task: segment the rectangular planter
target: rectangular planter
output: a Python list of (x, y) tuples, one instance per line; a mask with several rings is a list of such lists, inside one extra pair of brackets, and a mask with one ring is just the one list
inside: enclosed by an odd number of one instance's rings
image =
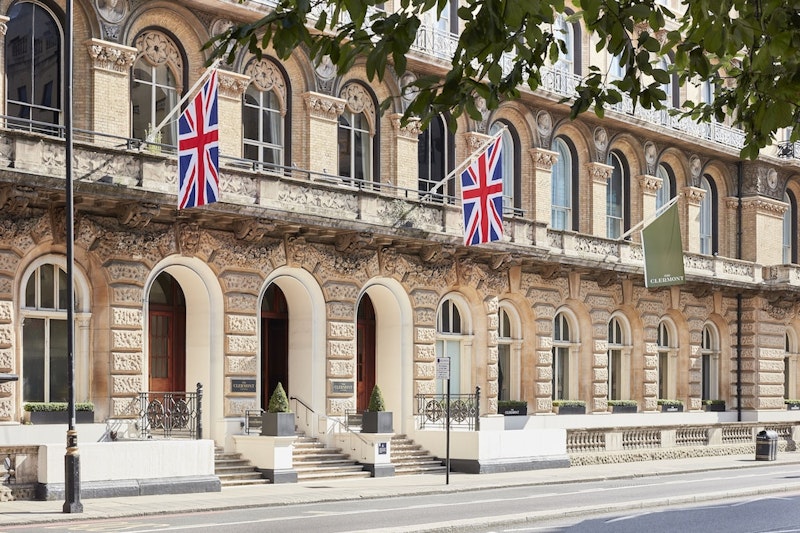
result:
[(392, 412), (380, 411), (365, 411), (362, 415), (362, 433), (393, 433), (393, 421)]
[[(27, 413), (30, 423), (35, 425), (40, 424), (68, 424), (68, 411), (31, 411)], [(94, 411), (76, 411), (76, 423), (94, 423)]]
[(556, 409), (557, 414), (561, 415), (582, 414), (586, 414), (586, 409), (585, 405), (581, 406), (575, 406), (569, 405), (567, 406), (557, 406)]
[(623, 413), (638, 413), (638, 405), (615, 405), (611, 407), (611, 412), (616, 414)]
[(710, 412), (722, 412), (726, 411), (726, 405), (724, 404), (711, 404), (709, 405), (705, 405), (703, 406), (705, 411)]
[(520, 407), (498, 406), (498, 414), (501, 414), (505, 416), (518, 416), (527, 415), (527, 405)]
[(681, 405), (662, 405), (661, 407), (661, 411), (664, 412), (682, 412), (683, 410), (683, 406)]
[(262, 414), (261, 436), (290, 436), (295, 435), (295, 417), (294, 413), (269, 413), (267, 412)]
[(800, 410), (800, 405), (796, 404), (786, 404), (786, 409), (789, 410)]

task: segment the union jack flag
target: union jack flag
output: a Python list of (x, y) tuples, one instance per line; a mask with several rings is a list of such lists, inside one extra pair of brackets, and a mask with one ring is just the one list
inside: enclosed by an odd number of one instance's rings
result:
[(209, 79), (181, 115), (179, 121), (179, 183), (178, 208), (182, 209), (200, 206), (216, 202), (219, 195), (218, 132), (218, 87), (217, 70), (212, 70)]
[(464, 245), (472, 245), (495, 241), (502, 239), (503, 233), (503, 181), (501, 159), (501, 137), (497, 137), (489, 146), (461, 175), (462, 205), (465, 232), (464, 237)]

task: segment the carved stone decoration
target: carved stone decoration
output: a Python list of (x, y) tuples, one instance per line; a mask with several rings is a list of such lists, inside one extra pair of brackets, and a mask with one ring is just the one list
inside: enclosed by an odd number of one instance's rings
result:
[(335, 122), (344, 111), (346, 102), (343, 100), (322, 94), (308, 92), (303, 95), (308, 110), (311, 116), (316, 118), (320, 118)]
[(169, 65), (176, 74), (176, 90), (179, 94), (182, 90), (182, 86), (180, 80), (183, 78), (177, 74), (183, 72), (183, 62), (178, 48), (171, 39), (159, 31), (149, 30), (141, 34), (136, 40), (134, 44), (144, 59), (152, 65), (157, 66), (165, 64)]
[(95, 4), (98, 12), (103, 20), (113, 24), (116, 24), (122, 21), (128, 13), (128, 5), (127, 0), (95, 0)]
[(130, 69), (134, 62), (138, 53), (137, 49), (110, 43), (96, 39), (91, 39), (88, 44), (88, 52), (92, 60), (94, 68), (104, 70), (122, 73), (126, 72)]
[(486, 133), (487, 129), (489, 115), (489, 111), (487, 107), (485, 99), (480, 97), (474, 98), (475, 104), (476, 109), (480, 112), (481, 116), (480, 120), (475, 121), (475, 130), (481, 133)]
[(605, 288), (611, 286), (617, 279), (617, 273), (612, 271), (600, 271), (596, 276), (596, 282), (599, 288)]
[(403, 125), (402, 120), (403, 114), (392, 114), (390, 117), (394, 129), (397, 133), (398, 137), (417, 140), (421, 132), (421, 121), (417, 118), (413, 117), (408, 120), (407, 124)]
[(705, 197), (705, 190), (697, 187), (685, 187), (681, 190), (683, 195), (687, 200), (690, 205), (699, 205)]
[(0, 15), (0, 36), (5, 36), (7, 32), (7, 23), (10, 19), (9, 17)]
[(179, 252), (184, 255), (191, 256), (196, 254), (199, 248), (201, 234), (199, 225), (196, 223), (188, 223), (184, 222), (176, 225), (177, 237), (177, 242), (179, 246)]
[(594, 129), (593, 135), (595, 147), (597, 151), (597, 160), (600, 162), (606, 162), (606, 152), (608, 148), (609, 140), (608, 131), (602, 127), (598, 127)]
[(103, 34), (106, 38), (116, 42), (119, 40), (120, 26), (114, 24), (102, 23), (102, 28)]
[(441, 258), (442, 252), (442, 244), (430, 244), (422, 248), (419, 253), (419, 257), (426, 262), (435, 262)]
[(235, 26), (234, 22), (228, 19), (224, 19), (220, 18), (213, 21), (210, 27), (211, 36), (215, 37), (220, 35), (227, 31), (231, 28)]
[(122, 207), (121, 211), (118, 215), (118, 220), (124, 225), (133, 228), (142, 228), (148, 225), (153, 217), (159, 213), (160, 209), (157, 204), (145, 203), (127, 203)]
[(52, 240), (54, 244), (63, 244), (66, 240), (66, 215), (64, 206), (50, 209), (49, 214)]
[(257, 242), (261, 240), (267, 232), (274, 231), (276, 225), (263, 219), (247, 218), (248, 219), (238, 220), (234, 223), (234, 234), (237, 239), (249, 242)]
[(29, 203), (37, 197), (36, 189), (22, 185), (9, 185), (0, 186), (0, 211), (6, 215), (19, 216), (24, 216), (27, 212)]
[(417, 76), (413, 73), (407, 70), (399, 80), (399, 85), (401, 89), (401, 98), (404, 112), (406, 110), (417, 94), (417, 89), (410, 85), (417, 80)]
[(656, 175), (656, 167), (658, 152), (656, 145), (652, 141), (647, 141), (644, 145), (644, 149), (645, 159), (647, 166), (647, 170), (648, 174), (652, 175)]
[(541, 148), (532, 148), (530, 152), (534, 165), (537, 170), (543, 170), (548, 171), (558, 162), (558, 153)]
[(540, 110), (536, 115), (536, 127), (540, 137), (540, 146), (544, 148), (550, 148), (553, 129), (553, 120), (552, 116), (548, 111)]
[(700, 182), (700, 176), (702, 169), (703, 163), (697, 155), (692, 155), (690, 158), (689, 163), (691, 182), (693, 185), (698, 186)]
[(287, 100), (286, 91), (286, 84), (283, 75), (277, 66), (270, 59), (252, 60), (245, 69), (245, 74), (251, 78), (253, 83), (259, 90), (267, 92), (270, 91), (274, 92), (278, 98), (281, 115), (285, 117)]
[(352, 253), (358, 250), (360, 250), (372, 244), (373, 240), (372, 234), (368, 233), (362, 233), (353, 232), (336, 235), (335, 243), (335, 249), (341, 253)]
[(614, 167), (601, 163), (587, 163), (585, 167), (587, 172), (594, 183), (606, 184), (612, 173)]
[(357, 83), (347, 83), (341, 91), (340, 97), (346, 101), (346, 106), (348, 110), (356, 114), (363, 113), (367, 120), (369, 127), (369, 132), (371, 136), (375, 134), (376, 115), (375, 106), (371, 96), (367, 90), (361, 85)]
[(638, 179), (642, 190), (647, 191), (654, 193), (658, 191), (663, 185), (663, 181), (661, 178), (651, 175), (639, 175)]
[(744, 195), (764, 195), (776, 199), (780, 199), (778, 194), (779, 182), (779, 176), (776, 169), (757, 162), (746, 162), (744, 165), (742, 191)]
[(242, 96), (246, 90), (250, 80), (246, 77), (236, 73), (220, 69), (218, 72), (219, 96), (237, 100), (241, 100)]

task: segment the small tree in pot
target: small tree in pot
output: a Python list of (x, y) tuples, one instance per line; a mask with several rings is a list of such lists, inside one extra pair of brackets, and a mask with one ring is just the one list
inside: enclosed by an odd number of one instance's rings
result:
[(280, 381), (273, 392), (268, 405), (268, 411), (262, 415), (262, 421), (261, 436), (291, 436), (295, 434), (295, 419), (294, 414), (290, 411), (288, 399)]
[(385, 405), (380, 388), (376, 384), (372, 391), (367, 411), (362, 414), (362, 433), (393, 433), (393, 424), (392, 413), (385, 410)]

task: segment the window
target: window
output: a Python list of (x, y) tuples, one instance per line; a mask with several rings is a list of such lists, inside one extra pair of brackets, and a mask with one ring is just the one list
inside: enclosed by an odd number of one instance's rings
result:
[(554, 320), (553, 345), (552, 352), (553, 359), (552, 378), (552, 399), (556, 400), (569, 399), (576, 399), (571, 396), (577, 393), (577, 368), (572, 368), (574, 358), (572, 354), (573, 342), (570, 322), (566, 314), (562, 312), (557, 314)]
[[(440, 304), (437, 316), (437, 332), (436, 351), (437, 357), (450, 357), (450, 394), (468, 393), (471, 379), (470, 373), (469, 356), (463, 344), (466, 337), (464, 324), (462, 320), (462, 313), (454, 298), (448, 298)], [(437, 393), (444, 393), (441, 380), (437, 380)]]
[(284, 165), (284, 109), (286, 109), (286, 89), (282, 73), (271, 61), (265, 59), (248, 65), (246, 72), (253, 80), (243, 96), (243, 105), (242, 114), (244, 147), (243, 152), (244, 158), (270, 165)]
[(23, 325), (23, 401), (29, 402), (34, 401), (43, 402), (68, 401), (67, 365), (67, 309), (68, 301), (66, 273), (61, 267), (53, 264), (43, 264), (30, 275), (25, 285), (24, 300), (22, 305)]
[(674, 178), (671, 168), (664, 164), (660, 164), (657, 169), (657, 177), (661, 178), (662, 182), (661, 188), (656, 193), (656, 209), (658, 209), (665, 205), (673, 198), (675, 189)]
[(437, 31), (456, 35), (459, 33), (458, 26), (458, 20), (457, 16), (458, 2), (457, 0), (447, 0), (436, 22), (436, 27)]
[(521, 206), (519, 199), (519, 191), (517, 188), (517, 179), (519, 164), (518, 160), (519, 146), (518, 138), (516, 132), (512, 126), (504, 122), (497, 121), (493, 123), (489, 131), (490, 135), (497, 135), (502, 129), (501, 139), (502, 147), (501, 158), (503, 185), (503, 209), (504, 213), (512, 213)]
[(795, 385), (793, 378), (796, 367), (795, 358), (792, 356), (793, 352), (788, 332), (785, 336), (784, 376), (784, 399), (794, 399), (793, 392), (795, 389), (794, 385)]
[(560, 51), (558, 61), (554, 64), (554, 68), (572, 73), (575, 72), (575, 36), (572, 24), (569, 24), (563, 14), (559, 14), (554, 21), (552, 30), (555, 39), (563, 41), (565, 49), (559, 47)]
[(617, 54), (612, 57), (610, 62), (609, 69), (609, 76), (611, 81), (616, 80), (620, 80), (624, 77), (626, 70), (624, 63), (620, 64), (622, 58), (622, 54)]
[(713, 181), (709, 179), (707, 175), (701, 176), (700, 185), (705, 192), (704, 198), (701, 200), (699, 218), (700, 253), (710, 255), (717, 252), (717, 242), (716, 229), (717, 213), (716, 190), (714, 186)]
[[(163, 33), (155, 31), (148, 31), (136, 38), (136, 46), (141, 54), (134, 64), (133, 68), (131, 101), (132, 109), (132, 137), (144, 140), (178, 104), (181, 87), (182, 70), (177, 62), (181, 56), (177, 46)], [(177, 136), (178, 120), (171, 120), (156, 135), (152, 142), (173, 146), (177, 144)]]
[(720, 353), (719, 350), (719, 338), (716, 330), (712, 325), (707, 325), (703, 327), (702, 335), (700, 356), (701, 358), (701, 392), (703, 400), (709, 400), (718, 399), (718, 369)]
[(576, 226), (573, 219), (573, 212), (572, 208), (574, 189), (573, 185), (574, 165), (572, 147), (562, 138), (558, 137), (553, 140), (552, 148), (558, 155), (556, 163), (552, 166), (551, 193), (552, 197), (551, 206), (551, 225), (554, 230), (573, 230)]
[(505, 309), (501, 308), (499, 312), (498, 351), (498, 400), (512, 400), (511, 384), (512, 378), (512, 364), (511, 351), (512, 346), (511, 327), (511, 322), (508, 313)]
[(622, 399), (623, 361), (623, 355), (622, 351), (623, 343), (623, 339), (622, 328), (617, 318), (613, 318), (609, 321), (608, 328), (608, 350), (607, 354), (608, 358), (607, 364), (608, 378), (608, 400), (618, 400)]
[(677, 82), (676, 76), (670, 72), (672, 65), (671, 60), (663, 56), (659, 62), (658, 68), (667, 72), (668, 78), (667, 82), (660, 85), (665, 94), (664, 104), (676, 108), (680, 107), (680, 88)]
[(797, 212), (797, 203), (793, 193), (788, 190), (784, 195), (784, 201), (787, 205), (787, 209), (783, 215), (782, 238), (782, 258), (783, 264), (795, 264), (798, 262), (797, 251), (797, 224), (796, 220)]
[(348, 180), (373, 181), (373, 143), (372, 132), (377, 130), (375, 104), (372, 94), (368, 92), (366, 88), (357, 83), (348, 83), (342, 90), (340, 95), (346, 102), (345, 111), (339, 116), (338, 137), (338, 172), (340, 177)]
[(607, 183), (607, 202), (606, 206), (607, 234), (607, 238), (612, 239), (618, 239), (624, 232), (627, 228), (626, 214), (627, 208), (625, 193), (629, 188), (629, 179), (627, 173), (627, 168), (623, 158), (618, 152), (611, 152), (608, 157), (607, 164), (613, 167), (612, 171)]
[(658, 351), (658, 399), (675, 399), (676, 391), (676, 385), (675, 378), (677, 370), (676, 363), (677, 349), (673, 343), (676, 336), (672, 324), (666, 321), (662, 321), (658, 327), (657, 347)]
[(9, 117), (17, 117), (11, 124), (35, 131), (53, 131), (48, 125), (59, 125), (61, 121), (62, 75), (62, 33), (55, 16), (49, 9), (40, 4), (22, 0), (12, 5), (7, 14), (9, 18), (5, 40), (6, 104), (6, 112)]
[(713, 103), (714, 99), (714, 87), (710, 80), (706, 80), (701, 83), (700, 94), (701, 102), (707, 104)]
[[(448, 130), (444, 117), (438, 116), (431, 120), (428, 126), (420, 135), (418, 145), (418, 189), (420, 193), (425, 193), (431, 190), (453, 170), (454, 152), (453, 134)], [(455, 180), (448, 180), (447, 184), (442, 184), (432, 197), (440, 200), (445, 196), (454, 196), (454, 188)]]

